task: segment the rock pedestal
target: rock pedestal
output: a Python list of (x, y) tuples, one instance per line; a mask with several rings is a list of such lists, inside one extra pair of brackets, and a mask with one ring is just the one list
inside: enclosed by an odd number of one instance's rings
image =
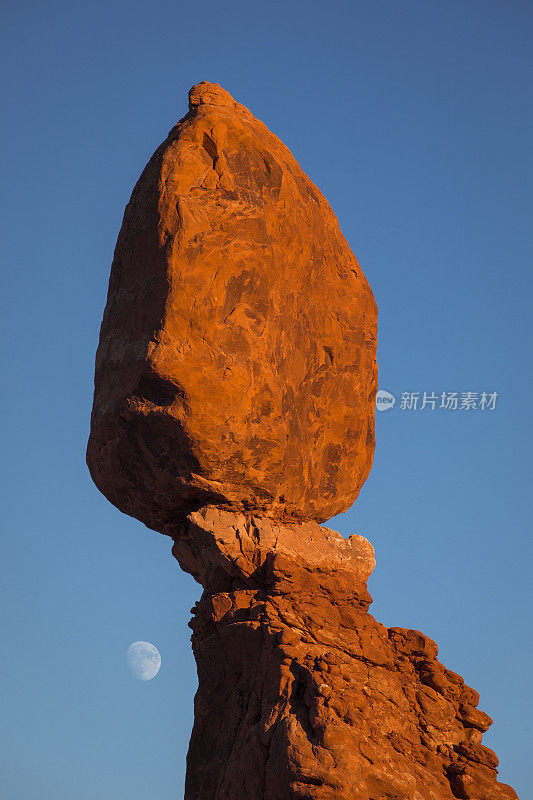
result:
[(477, 708), (479, 694), (438, 661), (436, 643), (418, 631), (382, 626), (367, 612), (371, 599), (365, 584), (374, 566), (373, 547), (361, 536), (344, 537), (314, 523), (286, 525), (209, 507), (192, 514), (176, 531), (173, 552), (182, 567), (203, 584), (204, 592), (190, 624), (199, 680), (195, 704), (195, 721), (188, 755), (185, 800), (491, 800), (517, 800), (513, 789), (497, 781), (498, 758), (480, 741), (493, 720)]

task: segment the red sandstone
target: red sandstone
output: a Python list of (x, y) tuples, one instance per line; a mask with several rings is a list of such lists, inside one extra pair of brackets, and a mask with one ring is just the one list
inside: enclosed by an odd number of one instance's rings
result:
[(370, 469), (374, 445), (376, 307), (370, 288), (326, 201), (278, 138), (217, 84), (201, 83), (190, 91), (190, 109), (154, 154), (134, 190), (118, 237), (96, 363), (95, 394), (87, 458), (95, 483), (118, 508), (173, 538), (175, 558), (205, 587), (190, 624), (199, 678), (194, 725), (188, 758), (185, 800), (517, 800), (514, 790), (497, 781), (498, 757), (481, 741), (492, 720), (477, 708), (479, 694), (438, 661), (436, 644), (418, 631), (383, 626), (367, 612), (371, 599), (365, 584), (375, 565), (372, 546), (361, 536), (345, 538), (317, 524), (352, 505)]

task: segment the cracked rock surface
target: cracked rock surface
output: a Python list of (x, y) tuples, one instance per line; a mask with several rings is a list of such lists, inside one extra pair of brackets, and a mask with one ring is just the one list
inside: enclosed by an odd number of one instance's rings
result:
[(362, 536), (343, 537), (316, 524), (285, 524), (205, 507), (175, 528), (173, 552), (181, 566), (205, 586), (190, 625), (200, 684), (195, 699), (195, 721), (188, 755), (185, 800), (500, 800), (516, 800), (514, 789), (497, 781), (498, 760), (494, 752), (482, 744), (482, 735), (493, 721), (477, 708), (479, 694), (437, 660), (437, 645), (420, 631), (382, 626), (367, 612), (371, 599), (365, 584), (374, 566), (373, 547)]

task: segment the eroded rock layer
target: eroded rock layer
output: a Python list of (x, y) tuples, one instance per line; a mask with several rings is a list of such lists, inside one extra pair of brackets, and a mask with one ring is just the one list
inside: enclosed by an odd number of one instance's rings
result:
[(199, 686), (195, 701), (195, 720), (188, 758), (185, 800), (487, 800), (517, 800), (513, 789), (497, 781), (498, 758), (481, 740), (493, 720), (477, 708), (479, 694), (438, 661), (436, 644), (418, 631), (382, 626), (366, 611), (371, 601), (365, 583), (374, 566), (373, 547), (361, 536), (347, 539), (315, 524), (284, 525), (206, 507), (174, 529), (174, 553), (182, 566), (206, 587), (191, 622), (193, 647), (198, 668)]
[(327, 202), (282, 142), (217, 84), (201, 83), (189, 92), (189, 111), (155, 152), (141, 176), (128, 203), (116, 247), (96, 361), (95, 394), (87, 458), (94, 482), (114, 505), (160, 531), (182, 513), (212, 502), (277, 518), (324, 521), (351, 506), (370, 470), (374, 447), (374, 407), (377, 384), (376, 351), (376, 305), (369, 286)]

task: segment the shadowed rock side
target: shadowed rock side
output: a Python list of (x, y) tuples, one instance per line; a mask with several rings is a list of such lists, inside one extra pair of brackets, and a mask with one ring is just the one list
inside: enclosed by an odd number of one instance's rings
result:
[(174, 530), (174, 553), (182, 566), (206, 587), (190, 624), (200, 683), (195, 700), (195, 722), (188, 755), (185, 800), (491, 800), (517, 800), (513, 788), (497, 782), (498, 758), (480, 741), (493, 720), (477, 708), (479, 694), (437, 660), (437, 645), (418, 631), (384, 627), (366, 612), (371, 601), (365, 584), (374, 566), (373, 547), (360, 535), (347, 539), (315, 524), (281, 525), (268, 520), (203, 508)]
[(376, 305), (369, 286), (327, 202), (282, 142), (217, 84), (201, 83), (190, 90), (188, 114), (176, 125), (145, 167), (128, 204), (116, 247), (96, 361), (95, 393), (87, 460), (96, 486), (120, 509), (162, 532), (178, 515), (212, 502), (280, 519), (325, 520), (351, 506), (370, 470), (374, 447), (374, 407), (377, 384), (376, 351)]

